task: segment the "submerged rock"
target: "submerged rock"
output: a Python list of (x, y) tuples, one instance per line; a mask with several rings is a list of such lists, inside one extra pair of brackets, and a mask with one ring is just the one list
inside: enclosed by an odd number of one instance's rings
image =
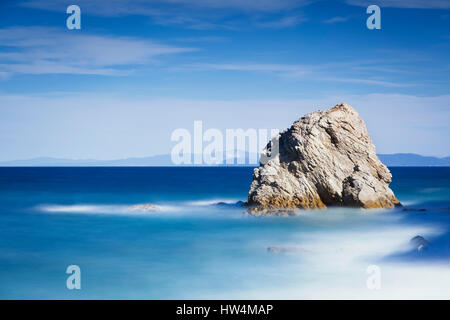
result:
[(223, 208), (241, 208), (245, 207), (246, 203), (242, 201), (238, 201), (234, 203), (220, 202), (215, 203), (214, 206), (220, 207)]
[(304, 253), (309, 251), (305, 249), (300, 247), (294, 247), (276, 246), (269, 246), (266, 250), (270, 253), (277, 254), (287, 254)]
[(431, 243), (421, 236), (419, 235), (414, 237), (410, 240), (410, 244), (416, 249), (420, 252), (421, 251), (427, 250), (431, 244)]
[(352, 107), (346, 104), (340, 104), (328, 110), (310, 113), (299, 119), (288, 129), (282, 132), (272, 139), (263, 151), (260, 159), (270, 159), (261, 163), (254, 171), (248, 198), (249, 213), (272, 214), (273, 210), (282, 209), (316, 209), (331, 206), (345, 206), (365, 208), (391, 208), (400, 204), (389, 187), (392, 177), (386, 166), (381, 163), (376, 154), (375, 147), (370, 138), (363, 121)]
[(157, 206), (152, 204), (138, 204), (130, 206), (130, 210), (135, 211), (158, 211), (161, 209)]
[[(288, 217), (289, 216), (299, 216), (299, 214), (296, 210), (292, 209), (270, 209), (270, 216)], [(245, 213), (249, 213), (254, 216), (266, 216), (268, 215), (266, 210), (255, 210), (255, 208), (251, 207)]]
[(405, 212), (426, 212), (427, 210), (423, 208), (403, 208), (402, 211)]

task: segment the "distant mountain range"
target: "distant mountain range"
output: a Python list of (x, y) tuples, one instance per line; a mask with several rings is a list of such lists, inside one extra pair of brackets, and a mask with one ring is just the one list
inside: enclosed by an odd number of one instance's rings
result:
[(154, 156), (137, 158), (131, 158), (112, 160), (79, 159), (67, 159), (46, 157), (42, 157), (23, 160), (0, 161), (0, 166), (171, 166), (172, 164), (170, 155), (158, 155)]
[[(44, 157), (22, 160), (4, 161), (0, 161), (0, 166), (5, 167), (18, 167), (22, 166), (26, 167), (39, 166), (49, 167), (54, 166), (59, 167), (82, 166), (174, 166), (171, 160), (171, 155), (155, 155), (155, 156), (136, 158), (130, 158), (114, 160), (106, 160), (80, 159), (76, 160)], [(440, 158), (437, 157), (423, 156), (417, 154), (407, 153), (401, 153), (397, 154), (380, 154), (378, 155), (381, 161), (386, 165), (390, 167), (401, 166), (450, 166), (450, 157)], [(236, 159), (233, 159), (233, 164), (230, 166), (257, 166), (253, 164), (243, 164), (238, 165)], [(246, 156), (248, 160), (248, 153)], [(224, 164), (220, 166), (226, 166)]]
[(422, 156), (417, 154), (409, 153), (400, 153), (398, 154), (380, 154), (378, 155), (380, 159), (385, 165), (393, 167), (398, 166), (450, 166), (450, 157), (446, 157), (442, 158), (427, 156)]

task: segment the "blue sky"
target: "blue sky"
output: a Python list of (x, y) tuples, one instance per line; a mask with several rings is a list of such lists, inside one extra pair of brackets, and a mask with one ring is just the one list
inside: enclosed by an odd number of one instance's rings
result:
[[(450, 106), (449, 74), (450, 68), (450, 2), (442, 0), (328, 1), (262, 0), (258, 1), (218, 0), (126, 0), (100, 1), (21, 0), (0, 2), (0, 161), (45, 156), (53, 157), (111, 159), (169, 153), (174, 144), (170, 139), (171, 132), (179, 127), (192, 130), (193, 120), (203, 120), (205, 128), (285, 128), (305, 113), (330, 107), (344, 101), (356, 108), (364, 119), (378, 151), (382, 153), (413, 152), (427, 155), (448, 156), (450, 136), (449, 124)], [(67, 30), (66, 25), (66, 7), (75, 3), (81, 7), (81, 30)], [(368, 30), (366, 8), (371, 3), (381, 7), (381, 30)]]

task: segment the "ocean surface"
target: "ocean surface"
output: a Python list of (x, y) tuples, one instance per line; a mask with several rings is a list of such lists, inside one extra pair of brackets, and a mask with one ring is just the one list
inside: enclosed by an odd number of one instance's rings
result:
[[(246, 200), (253, 168), (242, 167), (154, 168), (137, 167), (79, 168), (0, 168), (0, 299), (306, 299), (325, 298), (329, 299), (450, 298), (450, 167), (408, 168), (390, 168), (393, 175), (392, 188), (405, 209), (381, 210), (366, 210), (339, 208), (311, 211), (299, 211), (296, 217), (255, 217), (244, 214), (244, 209), (232, 204)], [(76, 264), (81, 270), (81, 289), (68, 290), (66, 268)], [(426, 249), (420, 251), (409, 241), (418, 234), (430, 242)], [(159, 206), (159, 211), (133, 210), (130, 206), (149, 203)]]

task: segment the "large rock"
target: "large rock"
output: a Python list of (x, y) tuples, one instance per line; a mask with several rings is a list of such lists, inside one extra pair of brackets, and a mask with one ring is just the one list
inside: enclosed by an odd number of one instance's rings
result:
[(271, 159), (266, 162), (262, 160), (259, 167), (254, 170), (253, 178), (248, 197), (249, 211), (255, 214), (272, 213), (279, 209), (291, 209), (302, 208), (306, 209), (325, 208), (329, 206), (343, 206), (367, 208), (391, 208), (400, 204), (389, 187), (392, 177), (386, 166), (381, 163), (376, 154), (375, 148), (369, 136), (363, 121), (352, 107), (346, 104), (339, 104), (329, 110), (310, 113), (299, 119), (288, 129), (282, 132), (271, 140), (261, 154), (261, 159)]

